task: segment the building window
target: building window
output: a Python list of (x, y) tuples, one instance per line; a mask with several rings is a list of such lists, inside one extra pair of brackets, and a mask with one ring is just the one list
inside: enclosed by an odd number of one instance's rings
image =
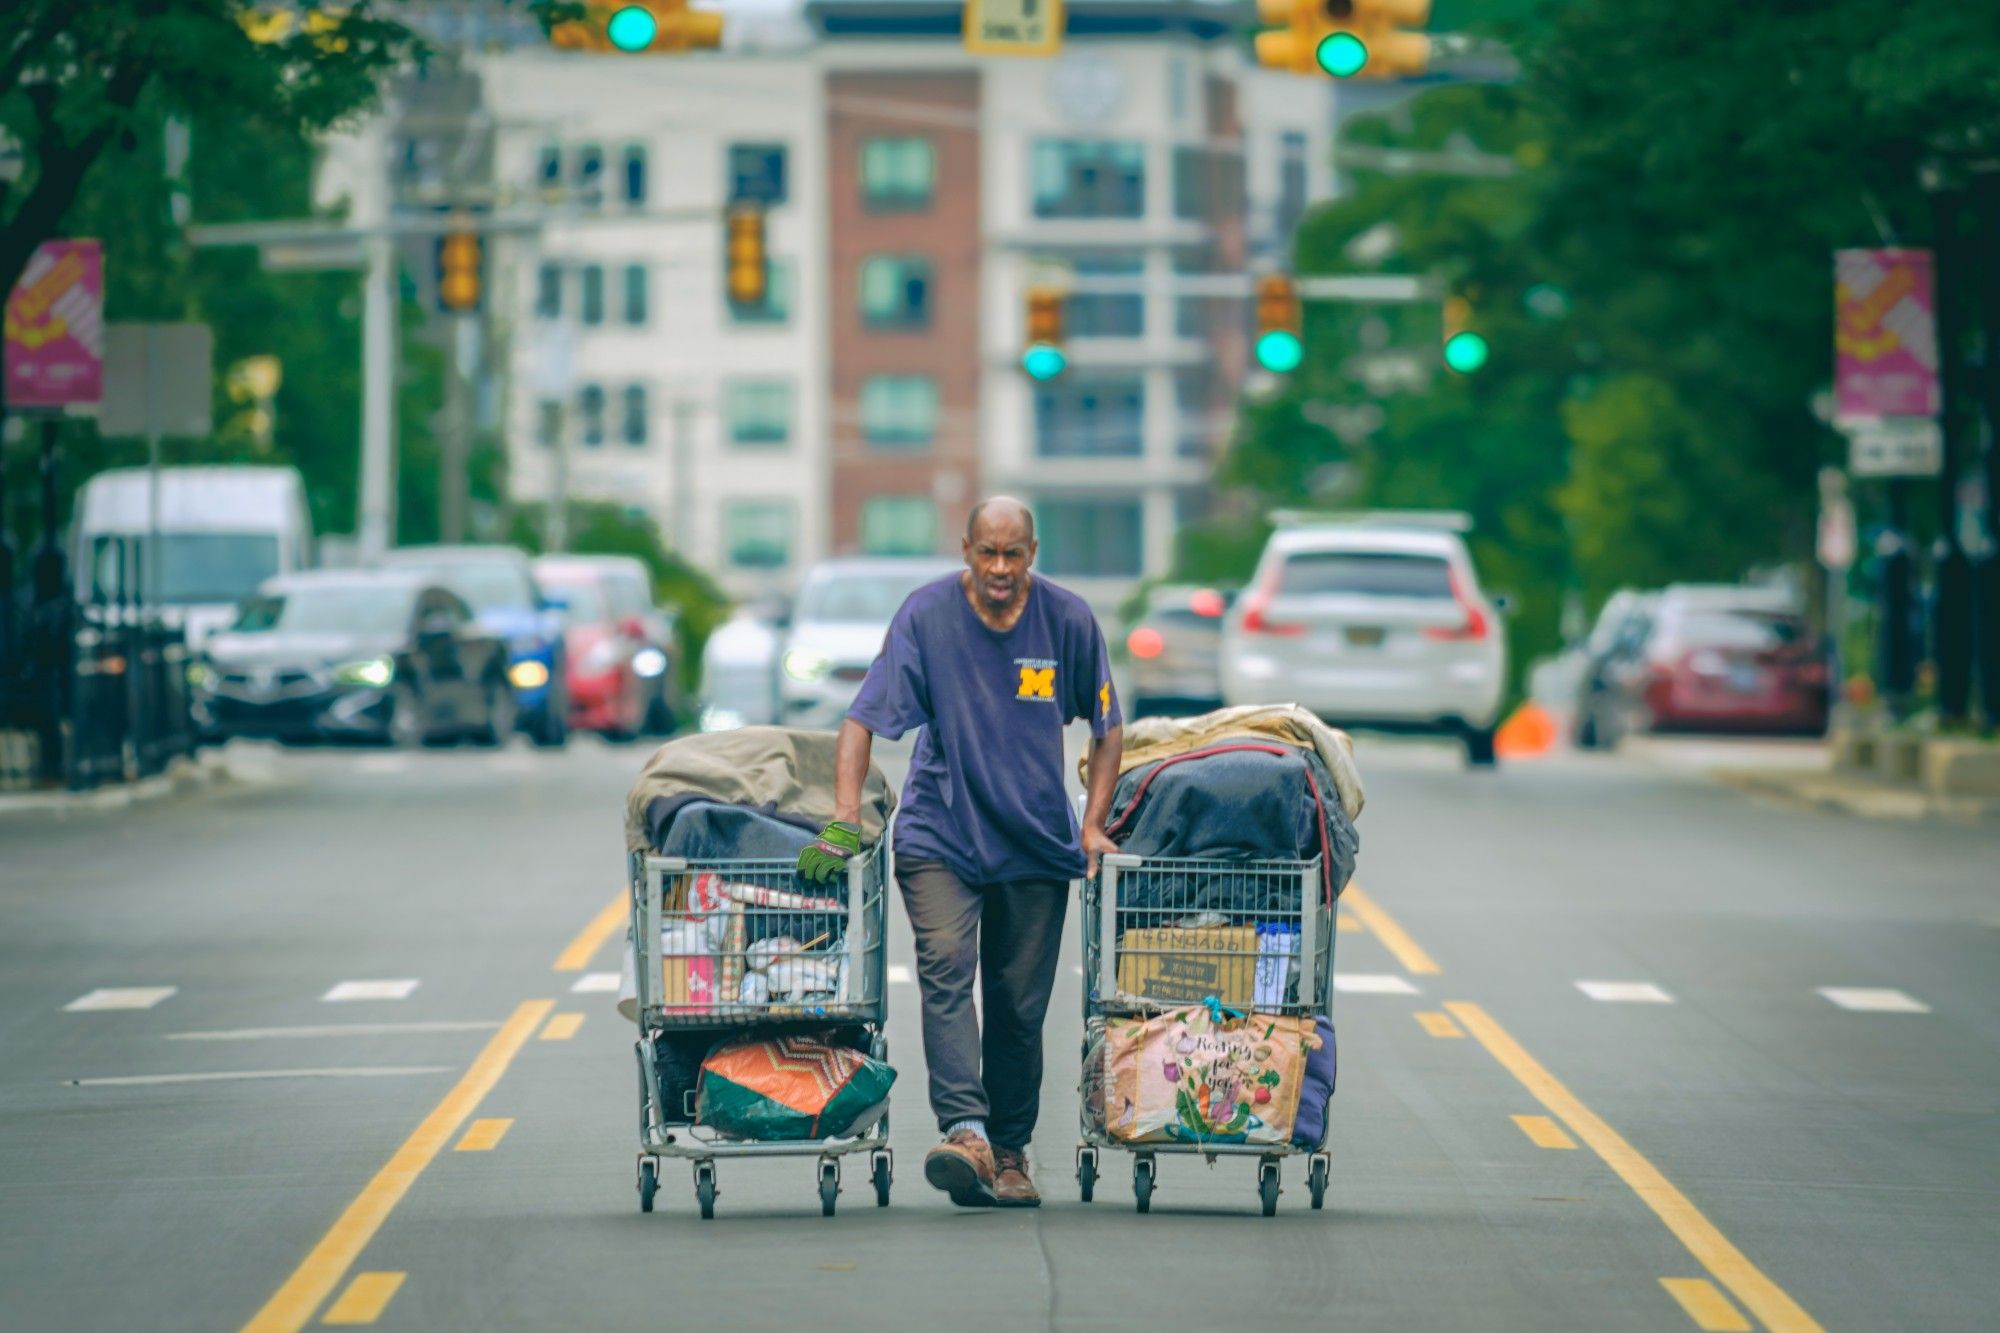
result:
[(863, 261), (860, 272), (860, 300), (862, 321), (866, 327), (878, 329), (918, 329), (928, 327), (931, 317), (932, 264), (927, 258), (902, 256), (875, 256)]
[[(1136, 291), (1129, 294), (1079, 292), (1069, 298), (1066, 319), (1068, 335), (1076, 337), (1136, 338), (1144, 335), (1144, 297)], [(1080, 277), (1111, 277), (1135, 280), (1144, 277), (1144, 257), (1137, 254), (1108, 254), (1104, 255), (1079, 255), (1071, 262), (1074, 273)]]
[(562, 268), (556, 263), (543, 263), (538, 267), (537, 276), (535, 315), (542, 319), (557, 319), (561, 316)]
[(603, 175), (604, 163), (602, 148), (596, 144), (585, 144), (576, 149), (576, 171), (578, 200), (587, 207), (599, 207), (603, 201)]
[(793, 519), (791, 505), (782, 501), (737, 501), (726, 505), (724, 512), (724, 537), (727, 560), (732, 566), (749, 569), (781, 569), (789, 564)]
[(559, 400), (546, 399), (536, 402), (536, 421), (535, 440), (538, 446), (551, 449), (558, 443), (562, 424), (562, 405)]
[(793, 267), (789, 260), (769, 259), (767, 263), (766, 296), (762, 306), (745, 307), (725, 300), (731, 322), (738, 324), (781, 324), (788, 319), (791, 306)]
[(888, 556), (925, 556), (935, 553), (937, 505), (929, 496), (875, 496), (864, 502), (861, 513), (861, 546), (864, 554)]
[(1045, 383), (1035, 390), (1036, 453), (1045, 457), (1137, 457), (1144, 452), (1144, 380), (1138, 376), (1076, 376)]
[(626, 146), (623, 159), (623, 195), (625, 203), (632, 207), (641, 207), (647, 202), (647, 153), (644, 145), (634, 144)]
[(781, 379), (734, 380), (725, 387), (724, 408), (731, 443), (740, 446), (781, 446), (789, 441), (792, 410), (792, 387), (790, 381)]
[(939, 405), (939, 392), (934, 378), (921, 375), (875, 375), (863, 380), (860, 387), (859, 404), (863, 438), (872, 446), (896, 449), (921, 449), (931, 445), (935, 437)]
[(545, 199), (552, 201), (560, 198), (563, 190), (563, 161), (561, 149), (556, 145), (546, 145), (539, 151), (538, 166), (539, 188)]
[(786, 147), (781, 144), (758, 143), (732, 145), (729, 151), (729, 198), (731, 202), (757, 202), (769, 207), (786, 202)]
[(861, 182), (864, 205), (872, 211), (919, 211), (930, 207), (935, 187), (935, 150), (930, 140), (920, 137), (869, 138), (861, 144)]
[(581, 440), (584, 445), (594, 447), (601, 446), (605, 439), (605, 419), (606, 395), (601, 385), (587, 384), (580, 389), (578, 398)]
[(636, 326), (645, 325), (648, 317), (648, 269), (642, 264), (631, 264), (623, 269), (623, 319), (626, 324)]
[(1032, 149), (1033, 208), (1037, 218), (1137, 218), (1145, 212), (1145, 157), (1142, 143), (1045, 139), (1034, 142)]
[(1177, 418), (1176, 427), (1176, 453), (1182, 457), (1205, 458), (1211, 454), (1213, 388), (1215, 380), (1213, 369), (1205, 367), (1177, 369), (1174, 373), (1174, 382)]
[(1135, 499), (1045, 499), (1034, 505), (1040, 546), (1037, 563), (1051, 576), (1138, 577), (1143, 571), (1143, 513), (1141, 501)]
[[(1175, 334), (1183, 338), (1207, 338), (1211, 324), (1211, 298), (1195, 296), (1175, 298)], [(1208, 257), (1204, 255), (1177, 256), (1172, 269), (1177, 276), (1204, 274), (1212, 272)]]
[(605, 315), (604, 271), (600, 265), (584, 265), (580, 271), (581, 285), (579, 318), (585, 326), (602, 325)]
[(626, 387), (623, 393), (621, 421), (621, 438), (625, 444), (637, 447), (644, 446), (648, 440), (648, 395), (645, 386), (635, 384)]

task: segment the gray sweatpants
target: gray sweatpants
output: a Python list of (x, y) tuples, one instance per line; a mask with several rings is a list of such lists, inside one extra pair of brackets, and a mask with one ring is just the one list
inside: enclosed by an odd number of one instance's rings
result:
[[(1019, 1148), (1028, 1145), (1037, 1119), (1043, 1068), (1043, 1025), (1052, 991), (1070, 887), (1068, 881), (1054, 880), (968, 886), (942, 861), (897, 858), (896, 873), (914, 931), (930, 1100), (941, 1130), (960, 1119), (984, 1119), (994, 1145)], [(972, 1001), (975, 969), (981, 986), (984, 1032)]]

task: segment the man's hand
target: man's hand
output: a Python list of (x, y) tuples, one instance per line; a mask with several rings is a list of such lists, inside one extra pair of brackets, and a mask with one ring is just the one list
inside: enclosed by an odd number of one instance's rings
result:
[(802, 850), (796, 863), (799, 876), (816, 883), (828, 883), (844, 873), (847, 860), (861, 851), (859, 824), (835, 821), (826, 825), (815, 842)]
[(1118, 852), (1118, 847), (1101, 826), (1087, 826), (1082, 831), (1082, 846), (1086, 856), (1087, 867), (1086, 876), (1093, 876), (1097, 873), (1100, 857), (1105, 854)]

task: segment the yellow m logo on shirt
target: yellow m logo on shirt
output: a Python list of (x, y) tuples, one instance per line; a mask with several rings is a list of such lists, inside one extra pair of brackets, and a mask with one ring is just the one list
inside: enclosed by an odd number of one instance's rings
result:
[(1053, 700), (1055, 667), (1036, 668), (1024, 666), (1019, 668), (1020, 676), (1017, 697), (1027, 699), (1039, 698)]
[(1100, 686), (1099, 697), (1101, 716), (1107, 718), (1109, 713), (1111, 686), (1108, 679)]

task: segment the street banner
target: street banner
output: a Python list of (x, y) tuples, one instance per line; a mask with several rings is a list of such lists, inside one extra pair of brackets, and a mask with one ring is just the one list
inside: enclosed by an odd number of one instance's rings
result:
[(1909, 249), (1852, 249), (1836, 251), (1836, 419), (1842, 422), (1886, 418), (1934, 417), (1939, 409), (1938, 352), (1934, 311), (1933, 266), (1930, 251)]
[(1065, 27), (1064, 0), (966, 0), (962, 32), (964, 48), (971, 53), (983, 55), (1050, 56), (1061, 50)]
[(57, 409), (96, 406), (103, 393), (103, 279), (101, 243), (96, 239), (43, 242), (27, 265), (6, 304), (4, 322), (4, 382), (7, 405), (14, 410)]

